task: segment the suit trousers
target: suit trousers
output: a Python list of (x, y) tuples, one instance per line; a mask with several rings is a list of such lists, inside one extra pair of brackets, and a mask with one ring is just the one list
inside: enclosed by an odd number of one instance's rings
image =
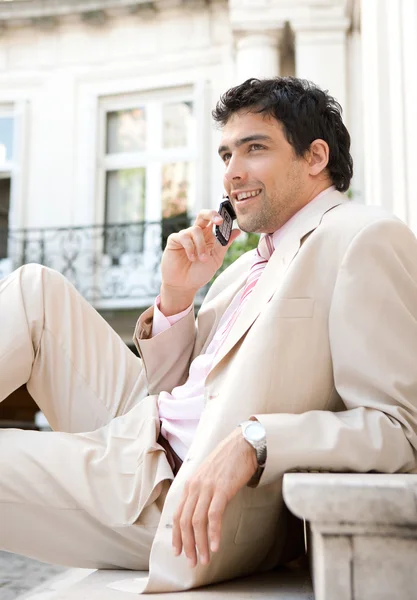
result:
[(150, 550), (173, 474), (163, 449), (157, 442), (160, 428), (156, 396), (148, 396), (141, 362), (128, 348), (112, 328), (60, 273), (40, 265), (30, 264), (22, 267), (0, 281), (0, 401), (24, 384), (50, 423), (53, 432), (26, 431), (15, 429), (0, 429), (0, 548), (48, 562), (74, 567), (148, 569)]

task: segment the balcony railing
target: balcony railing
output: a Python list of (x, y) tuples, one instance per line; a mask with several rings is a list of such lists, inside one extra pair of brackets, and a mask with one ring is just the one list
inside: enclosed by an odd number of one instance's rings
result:
[(183, 215), (158, 222), (142, 222), (105, 225), (78, 226), (62, 228), (32, 228), (17, 230), (0, 230), (0, 279), (25, 263), (39, 263), (57, 270), (67, 277), (88, 301), (97, 308), (134, 308), (147, 306), (159, 292), (160, 282), (160, 262), (167, 237), (173, 232), (178, 231), (189, 225), (190, 217)]

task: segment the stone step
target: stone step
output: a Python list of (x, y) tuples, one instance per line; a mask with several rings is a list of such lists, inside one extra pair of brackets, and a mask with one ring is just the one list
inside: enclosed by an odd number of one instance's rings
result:
[[(144, 596), (153, 600), (225, 600), (280, 600), (314, 600), (310, 576), (306, 566), (299, 567), (288, 567), (271, 572), (239, 579), (194, 590), (172, 594), (167, 593)], [(107, 586), (122, 581), (132, 581), (137, 578), (147, 576), (145, 572), (115, 570), (102, 570), (94, 571), (83, 569), (72, 569), (64, 575), (53, 579), (27, 594), (20, 596), (18, 600), (133, 600), (139, 596), (130, 592), (113, 589)]]

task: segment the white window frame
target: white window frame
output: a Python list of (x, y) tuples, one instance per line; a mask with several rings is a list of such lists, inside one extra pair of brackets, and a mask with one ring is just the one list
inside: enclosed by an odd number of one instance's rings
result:
[[(15, 110), (13, 104), (0, 104), (0, 118), (9, 118), (13, 119), (13, 154), (15, 157), (16, 145), (16, 127)], [(15, 160), (12, 158), (11, 160), (7, 160), (0, 164), (0, 178), (8, 178), (12, 179), (14, 168), (14, 164)]]
[(29, 104), (27, 99), (14, 99), (0, 97), (0, 116), (11, 116), (14, 120), (13, 139), (13, 158), (0, 166), (0, 177), (11, 179), (10, 201), (9, 212), (9, 229), (18, 229), (24, 227), (25, 223), (24, 198), (27, 184), (27, 175), (26, 171), (27, 161), (27, 136), (28, 128), (27, 124), (28, 118), (28, 108)]
[[(145, 222), (159, 222), (162, 217), (161, 199), (162, 195), (162, 166), (169, 163), (180, 162), (188, 162), (194, 164), (194, 175), (190, 183), (188, 198), (195, 201), (187, 207), (190, 213), (198, 209), (196, 198), (195, 182), (197, 178), (198, 161), (197, 134), (199, 114), (196, 93), (192, 86), (185, 85), (171, 88), (164, 88), (148, 91), (119, 94), (100, 98), (99, 113), (99, 146), (96, 215), (96, 223), (105, 223), (106, 183), (107, 171), (138, 168), (142, 167), (146, 168)], [(107, 116), (110, 112), (133, 109), (140, 107), (145, 107), (147, 123), (147, 151), (107, 155), (106, 150)], [(194, 134), (188, 140), (188, 145), (182, 148), (162, 148), (163, 124), (162, 106), (168, 102), (192, 102), (196, 123)]]
[[(0, 99), (0, 116), (5, 117), (11, 117), (13, 120), (13, 155), (11, 160), (8, 160), (0, 165), (0, 178), (6, 179), (10, 179), (10, 192), (8, 222), (8, 231), (22, 228), (24, 224), (23, 196), (24, 190), (23, 174), (24, 170), (24, 143), (27, 127), (27, 100), (19, 100), (13, 101)], [(12, 260), (9, 247), (7, 254), (10, 257), (1, 261), (0, 270), (0, 277), (2, 277), (13, 269)], [(15, 239), (14, 252), (18, 253), (19, 251), (16, 245), (18, 243)]]

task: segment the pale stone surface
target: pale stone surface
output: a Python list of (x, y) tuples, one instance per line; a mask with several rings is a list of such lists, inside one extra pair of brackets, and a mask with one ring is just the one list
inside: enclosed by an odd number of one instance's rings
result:
[(323, 536), (315, 536), (313, 562), (314, 573), (316, 573), (314, 581), (316, 594), (319, 599), (322, 596), (327, 584), (327, 595), (326, 597), (339, 600), (351, 600), (350, 589), (351, 567), (352, 551), (350, 538), (347, 536), (327, 536), (325, 540)]
[[(283, 569), (271, 572), (203, 588), (175, 594), (175, 600), (222, 600), (226, 597), (230, 600), (251, 600), (255, 599), (266, 600), (314, 600), (309, 574), (306, 569), (295, 568), (293, 569)], [(146, 574), (132, 571), (91, 571), (80, 569), (73, 569), (64, 577), (56, 579), (24, 596), (18, 600), (79, 600), (83, 598), (90, 600), (131, 600), (136, 597), (129, 592), (124, 592), (109, 588), (108, 585), (121, 580), (132, 580)], [(173, 594), (152, 594), (152, 600), (173, 600)]]
[(412, 524), (417, 525), (417, 509), (416, 504), (417, 482), (417, 475), (411, 474), (397, 474), (393, 475), (379, 474), (291, 473), (284, 477), (284, 495), (290, 509), (297, 515), (313, 523), (317, 522), (338, 525), (342, 522), (385, 525), (405, 525)]
[(59, 566), (46, 564), (20, 555), (3, 551), (0, 551), (0, 600), (14, 600), (22, 594), (39, 586), (44, 582), (57, 576), (57, 575), (67, 571), (67, 569)]
[(402, 600), (415, 600), (417, 593), (417, 539), (403, 539), (398, 537), (370, 536), (358, 536), (353, 537), (354, 572), (353, 591), (352, 597), (357, 598), (363, 598), (367, 600), (392, 600), (398, 598)]
[(284, 476), (284, 497), (288, 506), (296, 515), (309, 521), (312, 533), (313, 579), (316, 600), (412, 600), (416, 598), (417, 580), (417, 474), (368, 474), (292, 473)]

